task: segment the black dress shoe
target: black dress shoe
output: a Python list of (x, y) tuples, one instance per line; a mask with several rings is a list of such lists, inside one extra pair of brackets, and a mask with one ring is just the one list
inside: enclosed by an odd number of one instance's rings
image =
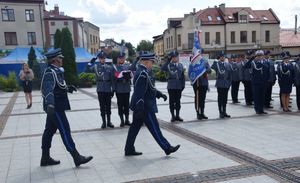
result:
[(262, 114), (269, 114), (267, 112), (263, 111)]
[(229, 118), (231, 118), (231, 116), (226, 113), (224, 113), (224, 117)]
[(182, 123), (183, 119), (179, 116), (176, 116), (175, 120), (176, 118), (176, 121), (181, 121)]
[(108, 122), (107, 125), (107, 127), (114, 128), (114, 125), (110, 122)]
[(175, 116), (174, 118), (173, 116), (170, 121), (173, 122), (177, 121), (176, 120)]
[(180, 145), (179, 145), (175, 146), (176, 147), (170, 146), (166, 151), (165, 149), (165, 153), (166, 155), (170, 155), (170, 154), (175, 152), (179, 149)]
[(47, 166), (56, 165), (60, 164), (60, 161), (58, 160), (54, 160), (54, 159), (50, 157), (48, 158), (42, 158), (40, 164), (40, 166)]
[(201, 114), (202, 119), (208, 119), (208, 118), (205, 114)]
[(73, 158), (74, 163), (76, 167), (80, 166), (81, 164), (85, 164), (92, 160), (93, 158), (93, 156), (83, 156), (79, 154), (77, 150), (73, 150), (75, 151), (71, 152), (71, 154)]
[(224, 114), (222, 113), (218, 116), (221, 118), (225, 118)]
[(202, 120), (202, 116), (199, 114), (197, 114), (197, 118), (198, 120)]
[(125, 152), (125, 156), (137, 156), (142, 155), (142, 152), (132, 151), (130, 152)]
[(272, 109), (274, 107), (270, 105), (266, 106), (265, 107), (265, 108), (270, 109)]
[(125, 125), (130, 126), (131, 126), (131, 123), (129, 121), (125, 121)]

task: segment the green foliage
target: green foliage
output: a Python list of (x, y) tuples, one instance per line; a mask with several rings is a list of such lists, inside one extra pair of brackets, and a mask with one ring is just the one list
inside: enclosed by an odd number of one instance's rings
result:
[(114, 64), (118, 63), (117, 62), (118, 55), (121, 53), (118, 51), (113, 50), (107, 57), (112, 59)]
[(63, 33), (59, 30), (61, 29), (57, 29), (54, 35), (54, 49), (61, 48), (62, 34)]
[(128, 50), (128, 56), (131, 57), (135, 56), (136, 52), (135, 53), (135, 48), (133, 46), (130, 42), (126, 42), (128, 43), (125, 43), (125, 46)]
[(151, 41), (147, 40), (141, 40), (138, 45), (137, 47), (137, 51), (153, 51), (153, 43)]
[(83, 72), (79, 74), (79, 86), (82, 87), (92, 87), (92, 85), (96, 83), (95, 76), (95, 74), (93, 73), (87, 73)]
[(72, 36), (68, 28), (66, 27), (67, 28), (63, 28), (61, 34), (61, 45), (62, 53), (64, 56), (63, 62), (63, 66), (65, 70), (65, 79), (68, 85), (69, 84), (74, 84), (78, 83), (77, 71), (76, 62), (76, 57), (74, 49), (73, 44)]
[(166, 81), (167, 79), (167, 73), (160, 70), (160, 67), (157, 65), (153, 65), (152, 71), (154, 75), (155, 79), (155, 80), (162, 81)]
[(8, 77), (2, 76), (0, 76), (0, 89), (7, 92), (11, 92), (19, 90), (19, 87), (16, 80), (16, 76), (15, 72), (9, 72), (9, 73)]
[(28, 64), (29, 68), (33, 68), (33, 61), (36, 60), (36, 56), (34, 48), (31, 46), (30, 50), (28, 54)]

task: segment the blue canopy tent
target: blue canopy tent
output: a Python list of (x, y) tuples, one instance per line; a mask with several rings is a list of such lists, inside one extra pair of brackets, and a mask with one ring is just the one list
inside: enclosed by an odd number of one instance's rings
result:
[[(0, 59), (0, 74), (5, 75), (9, 75), (7, 74), (11, 71), (16, 73), (17, 74), (18, 74), (22, 67), (22, 64), (28, 61), (28, 54), (30, 50), (30, 48), (27, 48), (17, 47), (13, 50), (12, 50), (10, 54), (6, 57)], [(38, 62), (39, 61), (43, 59), (42, 50), (41, 48), (33, 48), (35, 49), (35, 53), (37, 57)]]
[[(28, 55), (30, 48), (24, 48), (18, 47), (11, 51), (11, 52), (8, 56), (0, 59), (0, 74), (3, 75), (8, 75), (9, 72), (12, 71), (18, 74), (22, 67), (22, 64), (28, 61)], [(77, 73), (79, 73), (84, 72), (87, 64), (94, 56), (87, 52), (84, 48), (79, 47), (75, 47), (77, 48), (74, 48), (76, 56), (77, 69)], [(42, 54), (42, 49), (40, 48), (34, 48), (37, 59), (43, 66), (43, 61), (45, 58)]]

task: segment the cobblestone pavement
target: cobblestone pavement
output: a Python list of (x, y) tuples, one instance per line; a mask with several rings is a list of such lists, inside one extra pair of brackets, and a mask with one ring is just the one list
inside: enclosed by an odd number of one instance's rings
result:
[[(32, 183), (39, 182), (132, 182), (215, 182), (242, 183), (253, 182), (257, 183), (290, 182), (300, 182), (300, 125), (299, 118), (300, 114), (295, 105), (295, 92), (292, 93), (292, 113), (283, 113), (279, 106), (278, 89), (277, 84), (273, 90), (273, 109), (267, 111), (268, 115), (256, 115), (253, 108), (245, 105), (242, 85), (240, 89), (239, 96), (240, 104), (232, 104), (229, 93), (228, 113), (233, 117), (229, 119), (219, 119), (217, 107), (217, 92), (213, 85), (215, 81), (210, 81), (210, 91), (207, 96), (205, 113), (210, 119), (200, 121), (196, 119), (193, 101), (194, 97), (193, 91), (188, 82), (181, 99), (182, 103), (181, 116), (185, 122), (169, 123), (170, 117), (168, 103), (158, 99), (159, 114), (157, 114), (163, 134), (173, 145), (181, 144), (181, 148), (175, 153), (170, 156), (166, 156), (156, 143), (146, 128), (142, 128), (137, 138), (136, 145), (137, 150), (143, 152), (143, 156), (133, 157), (124, 157), (124, 147), (128, 128), (120, 128), (115, 96), (112, 103), (112, 120), (116, 128), (100, 130), (101, 123), (99, 107), (95, 88), (80, 89), (77, 93), (69, 95), (72, 110), (67, 112), (74, 140), (79, 151), (85, 155), (93, 155), (95, 159), (91, 163), (75, 169), (71, 156), (67, 153), (58, 133), (54, 136), (51, 151), (53, 158), (62, 160), (60, 165), (49, 167), (39, 167), (41, 152), (41, 138), (45, 123), (46, 114), (42, 111), (41, 96), (39, 91), (33, 91), (33, 105), (31, 109), (27, 109), (23, 92), (9, 93), (0, 93), (0, 182), (11, 183), (28, 182)], [(166, 83), (157, 82), (157, 88), (167, 94)]]

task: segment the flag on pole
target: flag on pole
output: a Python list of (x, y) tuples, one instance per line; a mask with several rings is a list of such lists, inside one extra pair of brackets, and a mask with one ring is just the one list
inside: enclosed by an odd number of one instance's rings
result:
[(194, 84), (197, 79), (205, 73), (206, 69), (204, 65), (204, 60), (202, 55), (202, 51), (200, 42), (200, 38), (201, 32), (197, 30), (196, 30), (194, 34), (193, 52), (193, 54), (190, 60), (189, 68), (188, 71), (188, 75), (192, 85)]

